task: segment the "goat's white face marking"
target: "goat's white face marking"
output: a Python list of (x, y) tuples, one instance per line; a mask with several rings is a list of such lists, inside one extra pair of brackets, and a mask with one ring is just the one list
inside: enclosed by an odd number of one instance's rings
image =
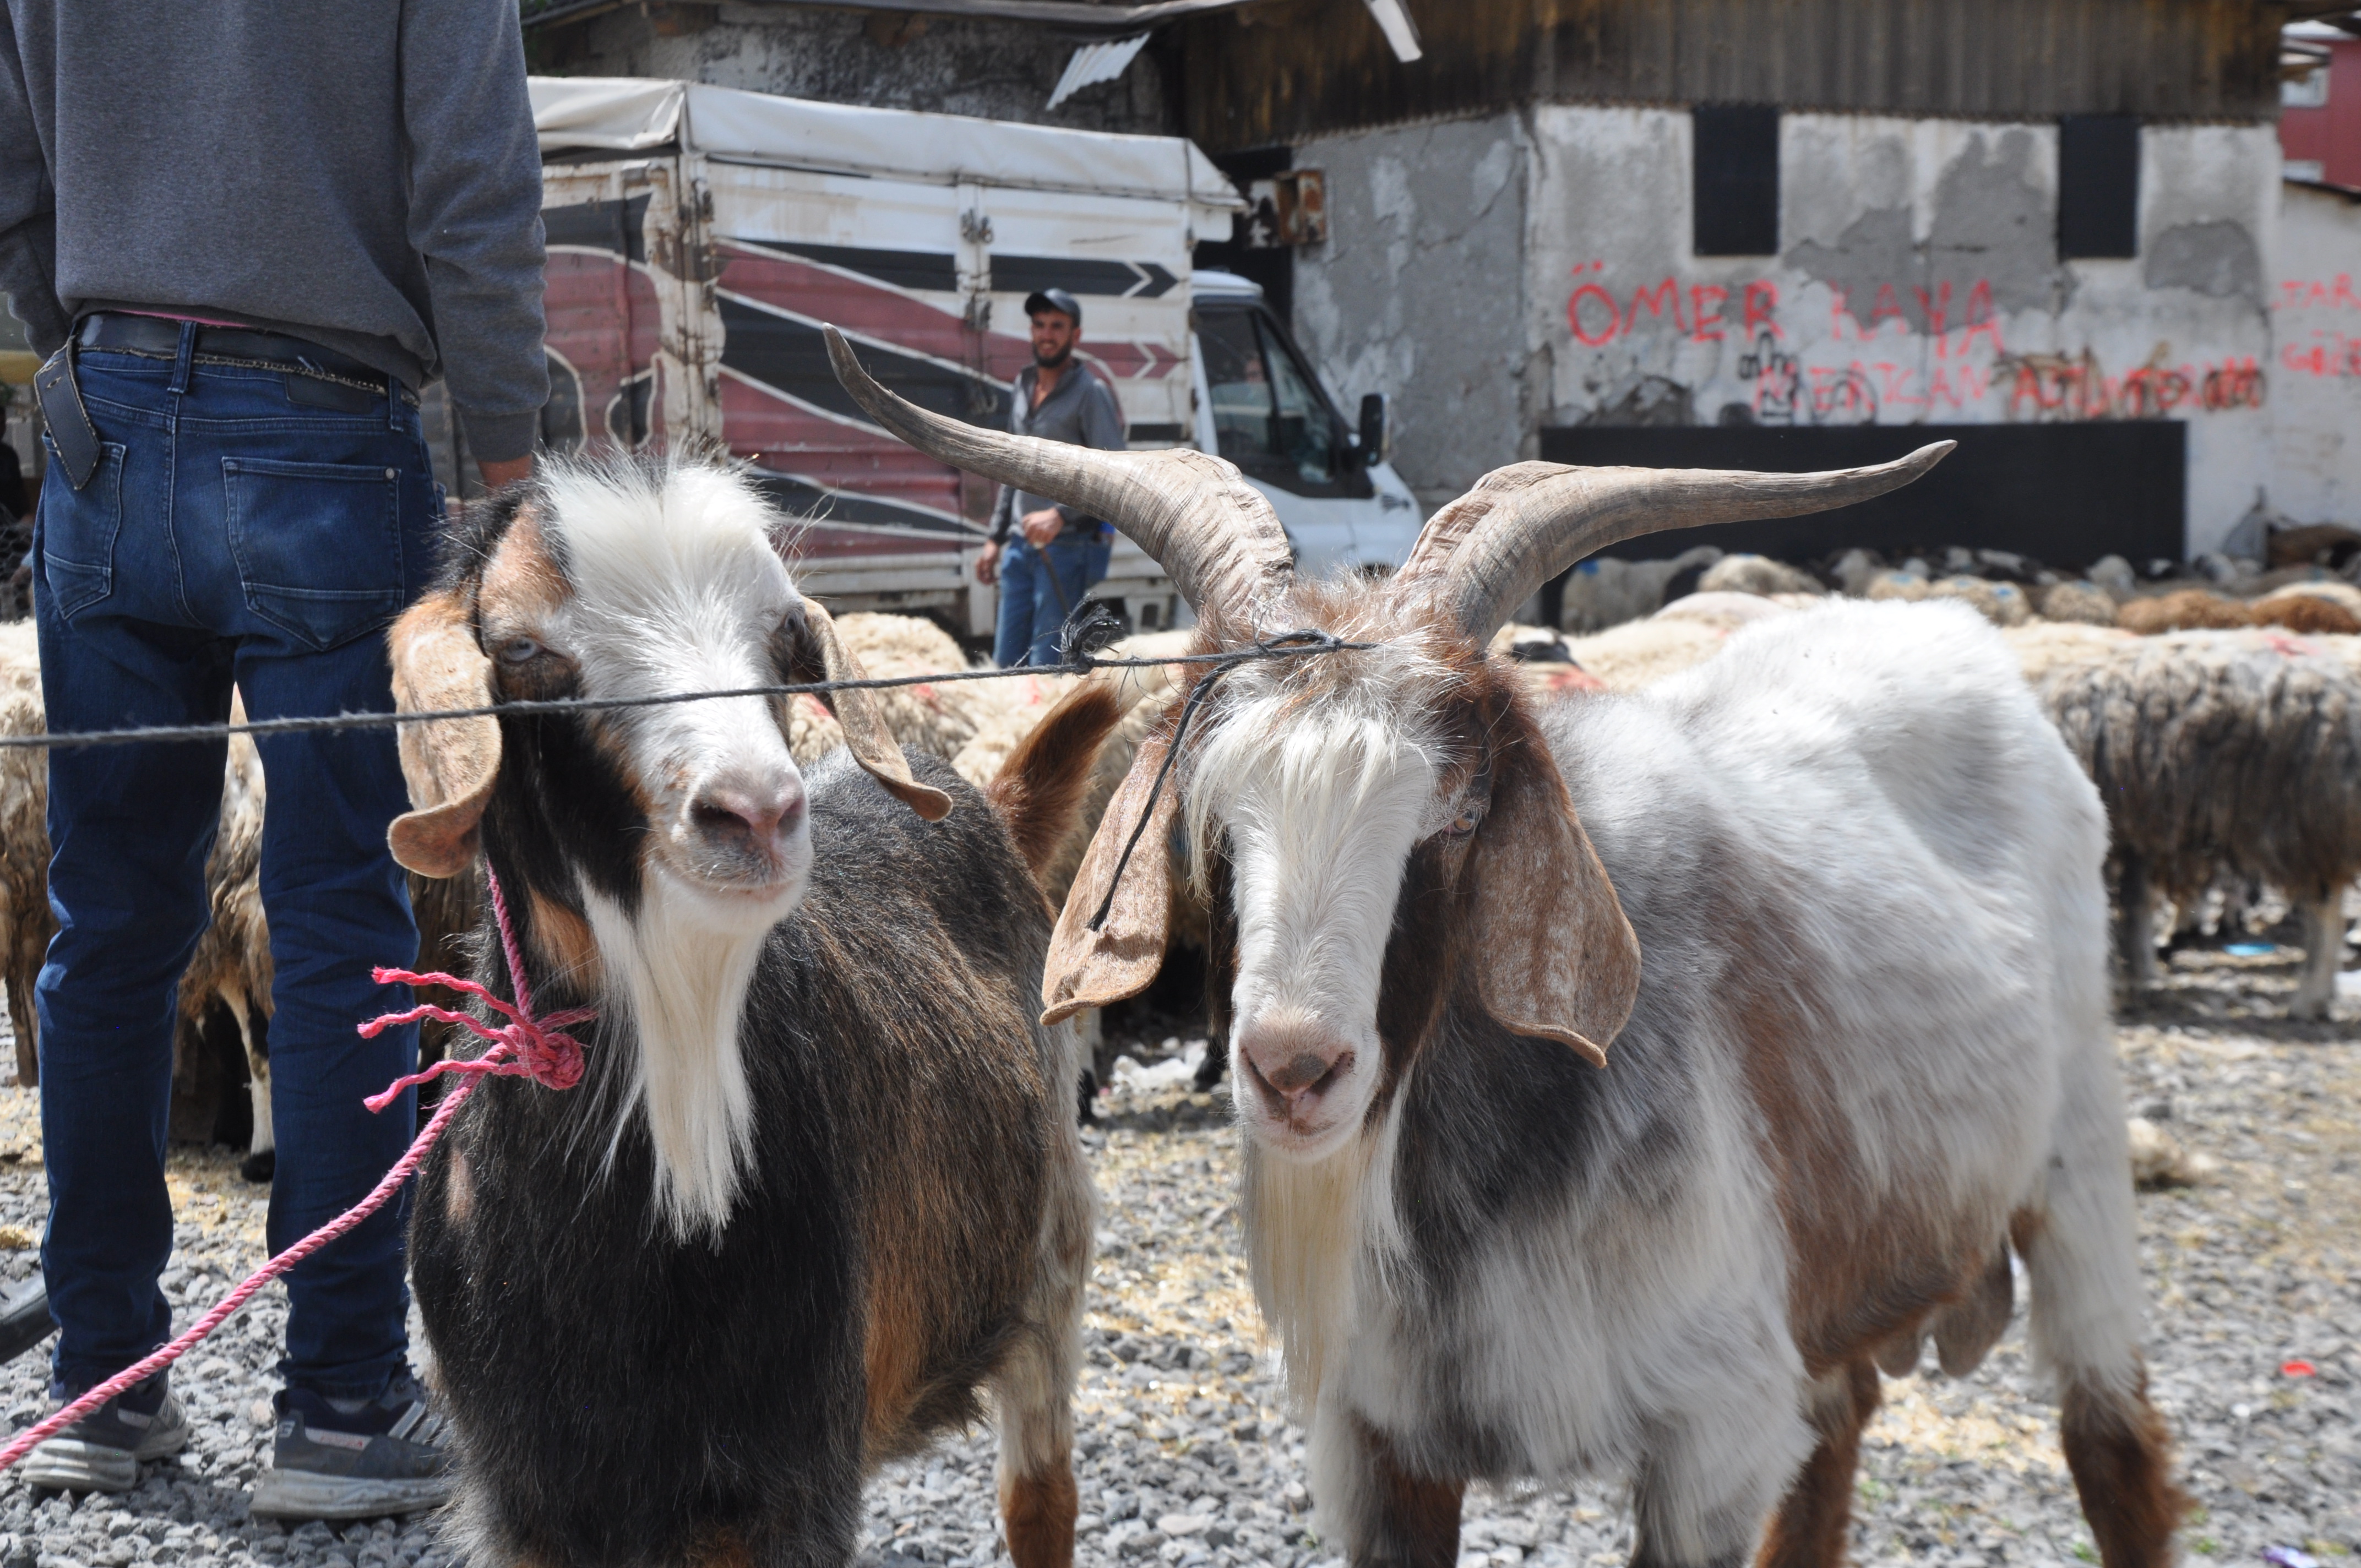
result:
[(1276, 1154), (1311, 1161), (1329, 1156), (1359, 1130), (1383, 1072), (1376, 1011), (1383, 962), (1410, 850), (1436, 826), (1436, 769), (1426, 739), (1381, 715), (1312, 712), (1284, 718), (1267, 697), (1243, 705), (1210, 737), (1195, 765), (1191, 810), (1200, 824), (1213, 818), (1227, 831), (1239, 953), (1231, 1046), (1240, 1118), (1252, 1137)]
[[(775, 685), (772, 636), (801, 602), (767, 535), (770, 516), (734, 477), (710, 469), (683, 467), (668, 474), (659, 492), (639, 493), (564, 472), (549, 480), (550, 510), (572, 590), (541, 637), (578, 663), (586, 696), (632, 696)], [(690, 894), (672, 903), (674, 913), (723, 932), (764, 931), (797, 905), (807, 883), (811, 855), (804, 783), (787, 746), (774, 698), (740, 697), (612, 711), (602, 721), (621, 740), (626, 766), (646, 810), (652, 837), (642, 861), (645, 872)]]
[[(813, 858), (803, 779), (788, 750), (777, 699), (738, 697), (607, 711), (594, 723), (648, 821), (635, 910), (585, 886), (583, 898), (607, 980), (609, 1021), (631, 1023), (638, 1051), (616, 1135), (642, 1111), (654, 1154), (654, 1211), (676, 1239), (721, 1234), (753, 1142), (753, 1108), (738, 1036), (746, 993), (768, 931), (801, 902)], [(483, 649), (528, 685), (534, 668), (573, 666), (581, 696), (605, 698), (777, 685), (774, 635), (801, 602), (768, 537), (773, 517), (743, 482), (718, 469), (606, 470), (555, 466), (542, 480), (546, 503), (518, 521), (487, 569), (480, 592)]]

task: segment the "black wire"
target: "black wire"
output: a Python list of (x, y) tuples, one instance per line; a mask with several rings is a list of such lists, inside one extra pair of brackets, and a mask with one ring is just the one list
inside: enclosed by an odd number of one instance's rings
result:
[(1218, 680), (1241, 663), (1285, 654), (1368, 649), (1376, 644), (1345, 642), (1326, 632), (1304, 630), (1257, 641), (1253, 648), (1224, 654), (1200, 657), (1215, 664), (1195, 683), (1175, 725), (1140, 817), (1125, 845), (1101, 905), (1086, 924), (1089, 930), (1099, 931), (1107, 918), (1127, 864), (1154, 812), (1194, 713)]
[[(529, 716), (636, 708), (747, 696), (779, 696), (1045, 674), (1085, 674), (1103, 670), (1157, 668), (1167, 665), (1210, 663), (1223, 669), (1242, 662), (1376, 646), (1370, 643), (1344, 642), (1323, 632), (1298, 631), (1231, 652), (1155, 658), (1107, 659), (1088, 656), (1059, 664), (733, 688), (624, 698), (563, 698), (522, 700), (476, 707), (401, 713), (361, 713), (251, 720), (244, 723), (145, 727), (113, 730), (0, 736), (0, 749), (43, 748), (62, 750), (116, 744), (192, 742), (222, 740), (236, 734), (265, 736), (383, 728), (484, 717)], [(1286, 645), (1307, 637), (1320, 640), (1312, 645)]]

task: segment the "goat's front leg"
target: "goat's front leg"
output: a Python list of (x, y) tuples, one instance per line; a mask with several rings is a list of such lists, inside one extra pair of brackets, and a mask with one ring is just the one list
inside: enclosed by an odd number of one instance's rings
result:
[(2296, 1019), (2314, 1019), (2325, 1017), (2335, 991), (2335, 981), (2345, 942), (2342, 909), (2345, 888), (2340, 885), (2305, 902), (2302, 912), (2305, 944), (2305, 960), (2290, 1014)]
[[(1714, 1409), (1687, 1411), (1666, 1420), (1651, 1434), (1633, 1478), (1634, 1545), (1631, 1568), (1739, 1568), (1754, 1551), (1765, 1519), (1790, 1486), (1812, 1486), (1829, 1431), (1806, 1423), (1795, 1383), (1767, 1376), (1752, 1387), (1730, 1386)], [(1822, 1510), (1798, 1506), (1795, 1524), (1823, 1530)], [(1851, 1458), (1830, 1452), (1825, 1455), (1831, 1471), (1840, 1459), (1849, 1478)]]
[(1835, 1568), (1843, 1561), (1861, 1430), (1881, 1401), (1878, 1378), (1873, 1367), (1866, 1360), (1830, 1372), (1817, 1389), (1810, 1417), (1820, 1441), (1790, 1487), (1758, 1556), (1758, 1568)]
[(1334, 1524), (1352, 1568), (1451, 1568), (1457, 1563), (1461, 1507), (1466, 1482), (1462, 1478), (1440, 1478), (1421, 1474), (1403, 1460), (1388, 1436), (1355, 1416), (1325, 1411), (1327, 1420), (1334, 1424), (1325, 1442), (1318, 1442), (1327, 1462), (1316, 1465), (1321, 1514)]

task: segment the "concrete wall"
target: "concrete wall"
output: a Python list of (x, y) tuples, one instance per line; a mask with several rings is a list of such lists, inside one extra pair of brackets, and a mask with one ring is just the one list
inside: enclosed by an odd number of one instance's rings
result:
[(2190, 422), (2189, 532), (2192, 549), (2211, 548), (2249, 506), (2268, 472), (2270, 315), (2264, 264), (2276, 211), (2278, 147), (2268, 126), (2151, 126), (2144, 134), (2137, 258), (2060, 262), (2055, 251), (2057, 137), (2053, 126), (1793, 114), (1782, 117), (1780, 256), (1692, 257), (1688, 115), (1678, 111), (1552, 106), (1535, 111), (1526, 327), (1553, 357), (1549, 422), (1941, 423), (2176, 417)]
[(2333, 521), (2361, 527), (2361, 201), (2343, 193), (2284, 184), (2271, 304), (2277, 348), (2271, 364), (2275, 461), (2268, 495), (2272, 507), (2299, 521)]
[(540, 68), (573, 74), (668, 78), (826, 101), (1144, 134), (1178, 134), (1179, 117), (1152, 47), (1113, 82), (1082, 88), (1052, 113), (1044, 106), (1077, 46), (1032, 25), (895, 13), (726, 5), (664, 6), (654, 18), (627, 7), (582, 25), (539, 35)]
[(1307, 144), (1296, 150), (1296, 162), (1326, 170), (1331, 239), (1298, 253), (1295, 274), (1295, 328), (1343, 407), (1352, 410), (1366, 391), (1393, 394), (1393, 463), (1430, 508), (1457, 496), (1489, 468), (1518, 460), (1537, 397), (1547, 386), (1521, 321), (1529, 152), (1523, 128), (1512, 115), (1383, 131)]
[(2279, 207), (2278, 147), (2268, 126), (2153, 126), (2145, 131), (2137, 258), (2060, 262), (2055, 251), (2057, 137), (2054, 126), (1808, 114), (1782, 116), (1780, 254), (1749, 258), (1692, 256), (1690, 117), (1685, 110), (1544, 104), (1510, 115), (1333, 137), (1297, 148), (1296, 163), (1327, 170), (1331, 241), (1299, 254), (1297, 325), (1343, 392), (1391, 391), (1400, 410), (1397, 466), (1424, 498), (1454, 496), (1485, 468), (1534, 455), (1536, 431), (1555, 424), (1980, 422), (2175, 417), (2190, 423), (2189, 532), (2192, 550), (2215, 544), (2271, 480), (2271, 400), (2288, 378), (2274, 372), (2273, 248)]

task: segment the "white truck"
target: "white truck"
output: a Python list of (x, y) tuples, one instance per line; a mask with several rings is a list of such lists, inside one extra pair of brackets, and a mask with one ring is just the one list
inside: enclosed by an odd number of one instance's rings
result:
[[(926, 611), (972, 637), (990, 633), (995, 595), (974, 579), (995, 490), (909, 450), (867, 420), (835, 383), (818, 334), (823, 322), (844, 330), (878, 379), (927, 408), (1005, 429), (1013, 375), (1030, 359), (1023, 299), (1053, 284), (1073, 292), (1085, 312), (1082, 357), (1114, 390), (1135, 449), (1190, 444), (1231, 457), (1271, 499), (1307, 571), (1390, 567), (1407, 553), (1422, 519), (1409, 490), (1383, 461), (1384, 404), (1372, 396), (1350, 425), (1251, 282), (1191, 268), (1199, 237), (1226, 234), (1240, 203), (1230, 181), (1186, 139), (1123, 136), (810, 102), (671, 81), (537, 77), (531, 84), (544, 162), (548, 269), (546, 347), (554, 387), (543, 434), (554, 451), (708, 444), (746, 463), (785, 510), (813, 520), (796, 545), (804, 585), (836, 607)], [(1187, 613), (1153, 562), (1122, 540), (1098, 597), (1116, 601), (1139, 630), (1180, 624)], [(447, 488), (473, 476), (455, 425), (430, 406), (430, 429)]]

